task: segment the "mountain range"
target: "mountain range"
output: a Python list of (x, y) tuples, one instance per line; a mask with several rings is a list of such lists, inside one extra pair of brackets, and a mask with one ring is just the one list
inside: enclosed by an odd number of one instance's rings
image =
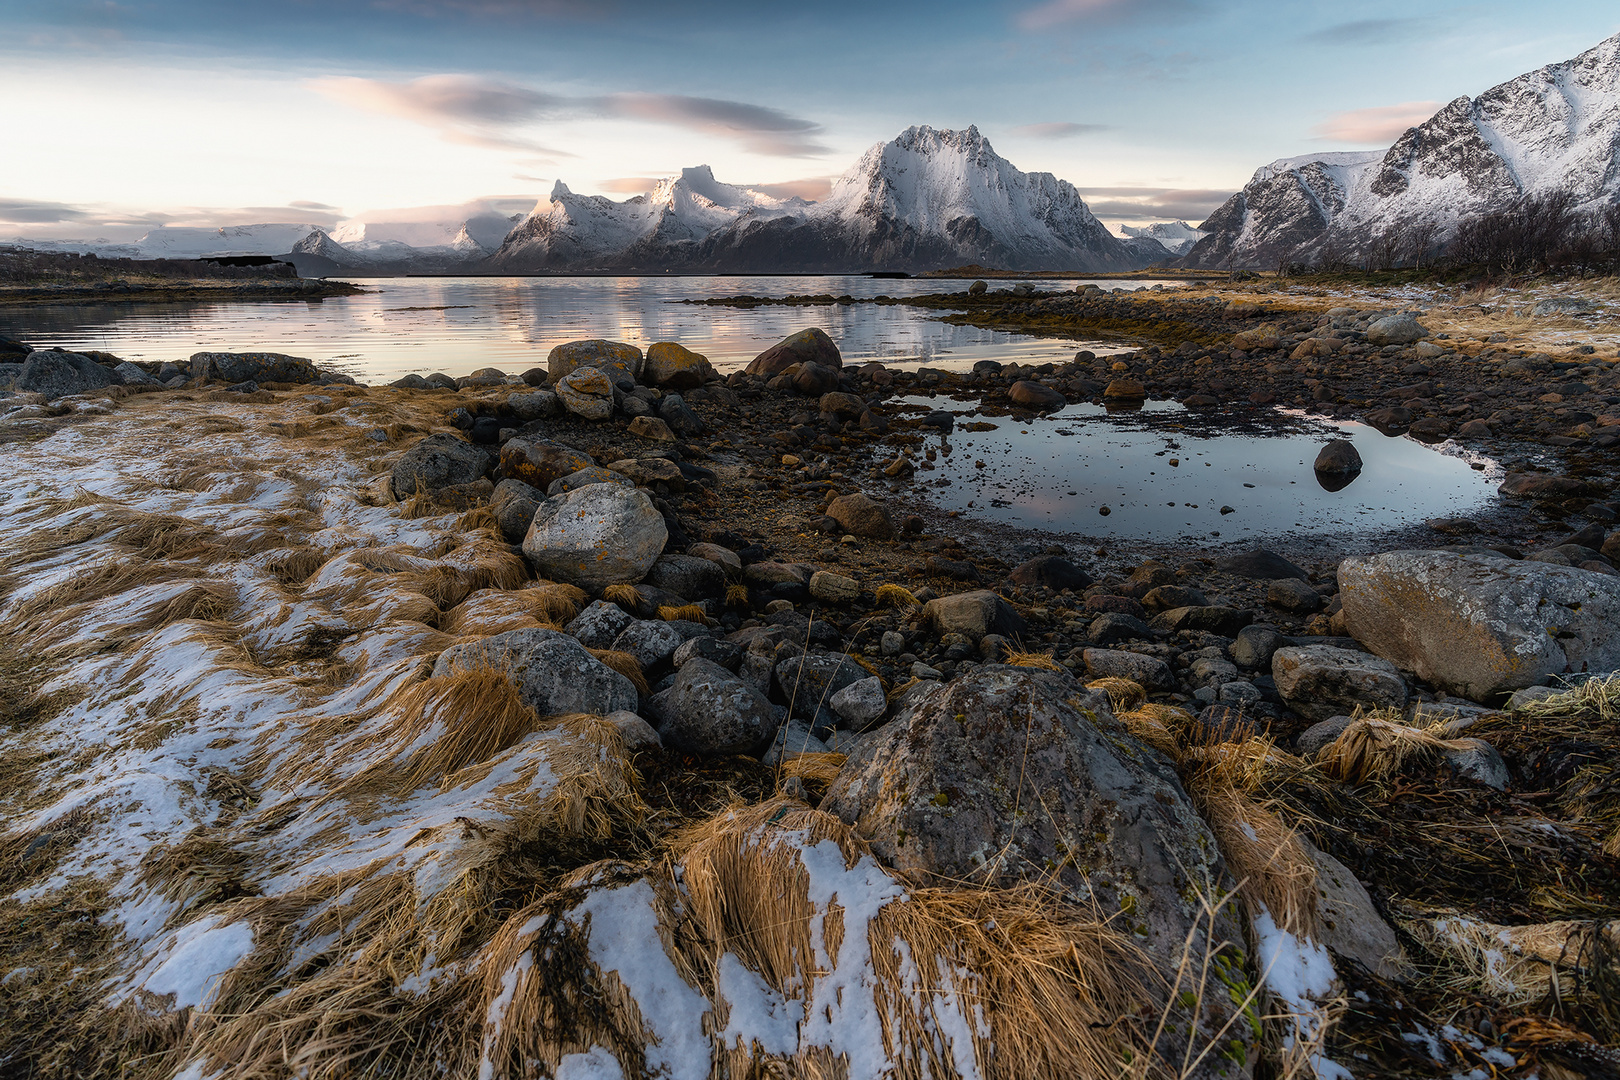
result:
[(1485, 91), (1476, 98), (1458, 97), (1422, 124), (1409, 129), (1385, 151), (1315, 154), (1278, 160), (1257, 170), (1252, 179), (1199, 227), (1207, 234), (1185, 255), (1185, 266), (1204, 268), (1235, 266), (1273, 267), (1282, 262), (1316, 262), (1328, 254), (1352, 258), (1369, 254), (1393, 235), (1438, 251), (1466, 218), (1507, 207), (1523, 197), (1568, 192), (1579, 210), (1588, 211), (1620, 202), (1620, 34), (1567, 61), (1548, 65)]

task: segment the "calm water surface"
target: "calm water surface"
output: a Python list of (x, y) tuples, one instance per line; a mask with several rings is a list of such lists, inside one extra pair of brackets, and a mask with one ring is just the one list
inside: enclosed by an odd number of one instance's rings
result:
[[(311, 358), (370, 382), (390, 381), (408, 373), (464, 375), (486, 366), (514, 373), (541, 365), (553, 345), (579, 338), (609, 338), (642, 346), (669, 339), (708, 356), (720, 371), (733, 370), (791, 332), (818, 325), (837, 341), (846, 360), (966, 368), (981, 359), (1026, 362), (1066, 361), (1081, 346), (1103, 354), (1121, 346), (946, 325), (931, 311), (876, 305), (734, 308), (681, 304), (679, 300), (739, 295), (831, 294), (860, 297), (916, 295), (965, 289), (961, 280), (783, 277), (382, 278), (353, 280), (374, 292), (359, 296), (287, 303), (39, 305), (23, 309), (0, 308), (0, 334), (37, 345), (106, 350), (128, 359), (181, 361), (200, 350), (284, 352)], [(1089, 279), (1035, 281), (1041, 290), (1071, 289)], [(1155, 282), (1099, 282), (1104, 288), (1138, 288)]]
[[(1502, 471), (1486, 459), (1466, 456), (1452, 446), (1432, 447), (1406, 437), (1387, 438), (1368, 426), (1267, 409), (1191, 411), (1174, 402), (1151, 402), (1134, 411), (1081, 403), (1044, 417), (978, 416), (975, 403), (913, 396), (902, 400), (918, 409), (944, 409), (958, 414), (956, 431), (944, 440), (929, 440), (938, 453), (932, 469), (919, 469), (914, 481), (934, 504), (979, 518), (1031, 528), (1112, 538), (1218, 538), (1226, 542), (1302, 533), (1318, 536), (1364, 534), (1444, 516), (1465, 516), (1494, 506)], [(1327, 490), (1318, 479), (1312, 465), (1323, 443), (1338, 438), (1352, 440), (1365, 463), (1362, 472), (1340, 491)], [(971, 423), (995, 424), (994, 431), (966, 431)]]

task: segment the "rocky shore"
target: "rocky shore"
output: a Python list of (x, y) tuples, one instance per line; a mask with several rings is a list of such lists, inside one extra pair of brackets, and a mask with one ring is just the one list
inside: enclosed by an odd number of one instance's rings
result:
[[(415, 377), (372, 389), (281, 354), (202, 353), (171, 367), (20, 348), (0, 372), (0, 434), (26, 466), (0, 517), (5, 579), (11, 754), (60, 753), (71, 728), (107, 715), (122, 669), (208, 710), (235, 740), (224, 785), (154, 843), (188, 846), (182, 888), (131, 953), (113, 935), (96, 947), (107, 979), (193, 1013), (186, 1030), (150, 1035), (163, 1068), (247, 1068), (226, 1014), (270, 1020), (290, 986), (316, 1012), (363, 968), (389, 1007), (345, 997), (358, 1039), (429, 1021), (436, 1032), (394, 1063), (468, 1074), (601, 1053), (629, 1072), (686, 1053), (684, 1070), (907, 1052), (816, 1026), (835, 983), (948, 1076), (1011, 1051), (1033, 1075), (1055, 1075), (1069, 1050), (1161, 1075), (1606, 1074), (1620, 1033), (1620, 772), (1619, 382), (1612, 355), (1533, 352), (1456, 336), (1396, 307), (1224, 297), (974, 288), (910, 301), (986, 325), (1136, 336), (1156, 344), (1104, 358), (951, 372), (848, 365), (822, 330), (795, 333), (728, 377), (677, 343), (565, 342), (528, 372)], [(1032, 415), (1093, 398), (1122, 407), (1172, 395), (1192, 409), (1296, 407), (1435, 440), (1455, 437), (1508, 463), (1503, 512), (1349, 554), (1302, 543), (1241, 550), (1000, 535), (928, 510), (908, 486), (960, 418), (896, 402), (913, 396), (970, 395), (987, 414)], [(115, 867), (65, 816), (98, 781), (56, 764), (12, 794), (12, 892)], [(394, 930), (365, 929), (378, 969), (319, 940), (359, 881), (413, 881)], [(226, 705), (162, 665), (197, 634), (261, 682), (265, 705)], [(193, 939), (253, 925), (212, 989), (187, 997), (159, 976)], [(120, 464), (106, 449), (159, 422), (221, 441), (173, 470)], [(847, 944), (815, 959), (750, 938), (798, 925), (817, 943), (834, 896)], [(668, 968), (655, 980), (603, 937), (612, 899)], [(197, 754), (197, 715), (157, 734), (134, 721), (117, 738)], [(120, 569), (84, 586), (66, 579), (77, 545), (100, 545)], [(283, 1038), (314, 1058), (336, 1052), (312, 1020), (283, 1018)], [(495, 899), (443, 936), (451, 887)], [(1037, 988), (1005, 969), (1012, 956), (1050, 946)], [(559, 1001), (581, 993), (621, 1002), (558, 1024)], [(99, 920), (158, 886), (110, 886)], [(881, 959), (903, 952), (939, 966), (937, 978)], [(120, 619), (154, 601), (167, 613), (120, 632)], [(300, 704), (270, 700), (280, 678), (296, 678)], [(0, 939), (21, 970), (35, 940)], [(496, 798), (520, 789), (545, 796), (524, 810)], [(1341, 450), (1317, 468), (1354, 473)], [(917, 1015), (908, 993), (944, 1001)]]

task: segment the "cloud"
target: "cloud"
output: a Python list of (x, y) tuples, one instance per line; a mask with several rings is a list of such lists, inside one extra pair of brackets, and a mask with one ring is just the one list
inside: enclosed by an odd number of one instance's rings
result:
[(330, 77), (311, 80), (307, 85), (327, 97), (359, 109), (402, 117), (432, 128), (449, 141), (465, 145), (520, 150), (552, 157), (575, 155), (536, 143), (514, 129), (550, 120), (585, 117), (648, 121), (739, 140), (750, 151), (770, 156), (815, 156), (829, 151), (815, 139), (822, 126), (776, 109), (738, 101), (656, 93), (618, 93), (594, 97), (557, 95), (514, 84), (465, 75), (432, 75), (405, 82), (353, 77)]
[(80, 222), (90, 220), (93, 215), (84, 209), (56, 202), (20, 199), (0, 199), (0, 222), (11, 224), (37, 224), (63, 222)]
[(288, 206), (295, 209), (337, 211), (339, 208), (320, 202), (305, 200), (296, 200), (289, 203)]
[(1420, 18), (1388, 18), (1350, 21), (1338, 24), (1304, 35), (1303, 40), (1315, 44), (1357, 46), (1383, 45), (1398, 37), (1412, 35), (1421, 31), (1431, 20)]
[(657, 184), (661, 178), (653, 177), (621, 177), (605, 180), (599, 185), (603, 190), (616, 193), (634, 195), (650, 192)]
[(1067, 122), (1047, 122), (1020, 126), (1012, 129), (1013, 134), (1044, 139), (1060, 139), (1104, 131), (1109, 129), (1108, 125)]
[(1317, 139), (1356, 143), (1388, 144), (1399, 138), (1407, 129), (1421, 124), (1431, 118), (1441, 107), (1441, 103), (1434, 101), (1414, 101), (1391, 106), (1368, 108), (1343, 112), (1333, 115), (1313, 129)]
[(1134, 186), (1080, 188), (1092, 213), (1100, 217), (1136, 220), (1184, 220), (1194, 223), (1203, 221), (1232, 195), (1232, 191), (1216, 189), (1182, 189)]
[(1201, 5), (1194, 0), (1048, 0), (1023, 11), (1014, 20), (1020, 28), (1029, 31), (1040, 31), (1075, 22), (1120, 22), (1189, 15), (1197, 11)]
[(821, 201), (830, 194), (834, 181), (833, 177), (814, 177), (768, 184), (749, 185), (754, 189), (776, 198), (791, 198), (795, 197), (812, 202)]

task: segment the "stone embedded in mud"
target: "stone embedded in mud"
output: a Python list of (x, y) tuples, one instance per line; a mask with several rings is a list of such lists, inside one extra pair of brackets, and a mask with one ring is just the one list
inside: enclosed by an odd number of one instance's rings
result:
[(570, 412), (586, 420), (601, 421), (611, 417), (614, 407), (614, 386), (607, 374), (598, 369), (590, 367), (579, 367), (555, 383), (555, 390), (564, 407)]
[(595, 467), (595, 462), (587, 455), (570, 447), (547, 443), (533, 438), (518, 437), (509, 440), (502, 445), (500, 452), (500, 466), (503, 476), (520, 480), (542, 491), (548, 491), (556, 480), (584, 469)]
[(620, 474), (638, 485), (650, 485), (656, 483), (662, 483), (684, 486), (684, 476), (677, 465), (666, 458), (651, 457), (647, 458), (624, 459), (612, 462), (607, 466), (607, 470)]
[(681, 667), (669, 692), (661, 700), (662, 721), (658, 732), (667, 746), (690, 753), (713, 756), (747, 753), (773, 737), (778, 726), (777, 714), (767, 698), (743, 680), (709, 659), (695, 658)]
[(1288, 577), (1309, 580), (1308, 572), (1279, 555), (1264, 549), (1257, 549), (1251, 552), (1215, 559), (1216, 570), (1247, 578), (1261, 580), (1272, 580)]
[(1000, 595), (988, 590), (978, 590), (929, 600), (923, 609), (924, 620), (941, 635), (962, 634), (976, 642), (989, 633), (1011, 638), (1021, 634), (1028, 628), (1026, 622)]
[(392, 488), (395, 498), (401, 500), (447, 488), (470, 484), (483, 477), (492, 464), (492, 456), (482, 448), (451, 434), (435, 434), (422, 439), (402, 456), (392, 469)]
[(645, 492), (612, 484), (594, 484), (550, 498), (539, 509), (522, 545), (524, 554), (542, 576), (595, 592), (614, 584), (632, 584), (641, 581), (663, 550), (669, 534), (663, 518)]
[(1115, 719), (1105, 694), (1087, 690), (1066, 674), (986, 664), (948, 683), (916, 687), (899, 700), (894, 720), (859, 743), (820, 805), (868, 838), (879, 857), (920, 883), (946, 882), (1001, 887), (1032, 880), (1056, 887), (1108, 917), (1123, 912), (1149, 954), (1172, 971), (1201, 912), (1196, 896), (1224, 879), (1217, 846), (1183, 790), (1171, 764), (1136, 741)]
[(532, 628), (510, 631), (446, 649), (436, 661), (432, 674), (436, 678), (481, 667), (493, 667), (506, 673), (519, 690), (520, 699), (542, 717), (580, 713), (603, 715), (623, 710), (635, 711), (639, 701), (636, 689), (627, 678), (596, 660), (579, 641), (560, 631)]
[(1086, 571), (1066, 559), (1049, 554), (1036, 556), (1014, 568), (1009, 575), (1009, 580), (1016, 585), (1045, 587), (1057, 590), (1081, 590), (1092, 584), (1093, 579)]
[(716, 378), (716, 374), (706, 356), (694, 352), (674, 342), (657, 342), (648, 347), (641, 373), (645, 382), (653, 386), (677, 390), (694, 389)]
[(838, 497), (828, 504), (825, 513), (835, 521), (841, 529), (856, 536), (877, 539), (890, 539), (896, 534), (887, 506), (864, 494), (856, 493)]
[(17, 371), (13, 387), (18, 391), (42, 394), (49, 399), (86, 393), (112, 385), (116, 381), (108, 370), (90, 358), (79, 354), (49, 350), (30, 353)]
[(1452, 694), (1484, 702), (1543, 681), (1547, 676), (1575, 672), (1609, 672), (1620, 668), (1620, 579), (1573, 567), (1436, 551), (1400, 551), (1346, 559), (1339, 567), (1340, 598), (1348, 631), (1367, 648)]
[(601, 371), (616, 383), (623, 377), (633, 381), (639, 378), (643, 370), (644, 358), (640, 349), (630, 344), (602, 339), (587, 339), (568, 342), (554, 347), (548, 355), (547, 370), (549, 380), (553, 385), (580, 368), (591, 367)]
[(1145, 400), (1147, 394), (1146, 388), (1139, 380), (1131, 378), (1117, 378), (1109, 382), (1102, 395), (1105, 399), (1135, 401)]
[(844, 365), (836, 343), (820, 328), (811, 328), (793, 334), (759, 354), (745, 369), (745, 373), (769, 378), (780, 374), (796, 364), (815, 363), (839, 370)]
[(320, 374), (312, 360), (278, 353), (264, 352), (230, 353), (223, 352), (197, 352), (190, 357), (190, 376), (194, 379), (209, 379), (227, 383), (238, 383), (246, 381), (296, 383), (312, 383), (320, 380)]
[(1498, 489), (1501, 494), (1533, 498), (1596, 497), (1603, 493), (1595, 485), (1583, 480), (1546, 474), (1522, 473), (1508, 473)]
[(1279, 694), (1291, 709), (1310, 719), (1323, 720), (1361, 707), (1369, 710), (1386, 707), (1404, 710), (1409, 696), (1408, 688), (1395, 665), (1379, 657), (1333, 646), (1290, 646), (1277, 650), (1272, 659), (1272, 673)]

